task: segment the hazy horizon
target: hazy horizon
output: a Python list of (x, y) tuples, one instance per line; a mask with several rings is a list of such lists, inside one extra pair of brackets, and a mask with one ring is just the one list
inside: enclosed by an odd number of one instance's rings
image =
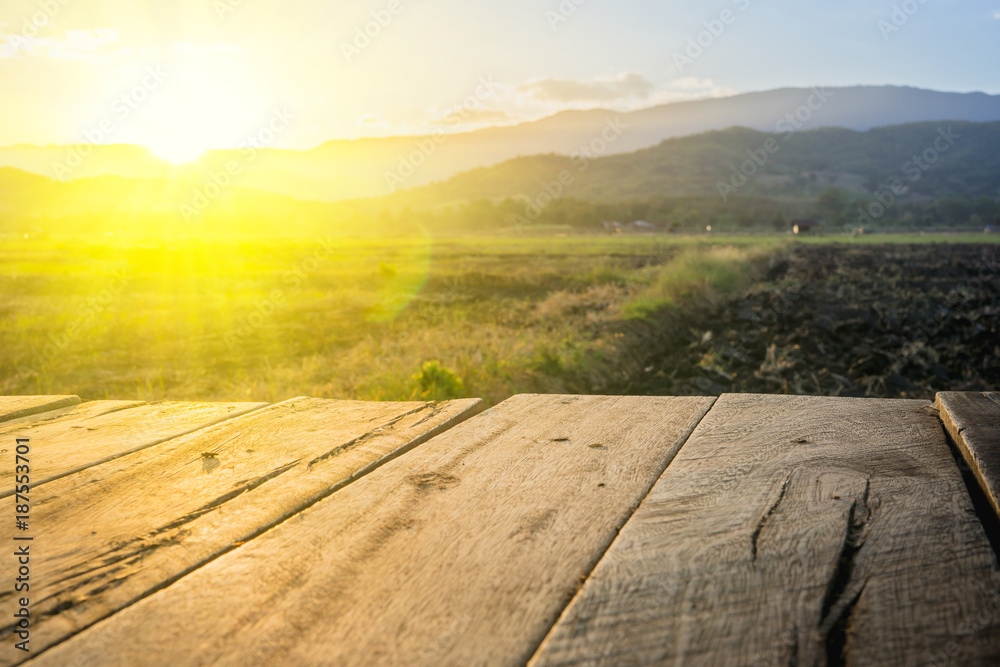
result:
[[(426, 130), (424, 134), (417, 132), (379, 133), (355, 137), (337, 136), (327, 138), (314, 145), (304, 146), (274, 146), (279, 149), (306, 152), (334, 142), (350, 142), (377, 139), (394, 139), (425, 136), (432, 134), (438, 129), (447, 134), (464, 134), (487, 129), (518, 126), (552, 118), (568, 112), (618, 111), (613, 105), (596, 106), (567, 109), (561, 109), (540, 117), (450, 130), (445, 127)], [(745, 95), (763, 94), (785, 90), (807, 90), (808, 88), (793, 86), (782, 86), (776, 88), (738, 92), (722, 95), (655, 103), (622, 112), (627, 113), (692, 102), (739, 97)], [(860, 84), (853, 86), (830, 86), (818, 85), (813, 87), (820, 89), (869, 88), (894, 88), (918, 90), (928, 92), (964, 95), (973, 95), (980, 94), (992, 97), (1000, 96), (979, 90), (964, 91), (936, 90), (896, 84)], [(70, 144), (59, 143), (35, 144), (24, 142), (0, 145), (0, 150), (21, 147), (38, 148), (61, 147), (70, 145), (91, 143), (85, 137), (81, 140)], [(103, 146), (136, 147), (146, 149), (156, 156), (155, 149), (139, 143), (111, 142), (98, 143)], [(205, 151), (232, 150), (237, 147), (210, 148)]]
[[(88, 143), (141, 145), (176, 163), (194, 159), (206, 150), (236, 147), (280, 108), (295, 118), (271, 145), (302, 150), (330, 141), (452, 132), (538, 120), (565, 110), (603, 108), (626, 112), (672, 102), (794, 87), (892, 85), (943, 91), (1000, 93), (996, 76), (1000, 55), (994, 47), (1000, 30), (1000, 6), (910, 3), (875, 5), (854, 1), (834, 6), (760, 5), (752, 0), (731, 0), (693, 7), (633, 1), (611, 5), (590, 0), (555, 0), (539, 5), (522, 0), (489, 9), (446, 0), (429, 0), (412, 6), (405, 0), (386, 0), (336, 7), (309, 0), (298, 11), (235, 0), (181, 1), (166, 7), (148, 0), (128, 4), (117, 0), (13, 0), (0, 9), (0, 83), (10, 96), (0, 116), (0, 146)], [(962, 48), (940, 48), (961, 39)]]

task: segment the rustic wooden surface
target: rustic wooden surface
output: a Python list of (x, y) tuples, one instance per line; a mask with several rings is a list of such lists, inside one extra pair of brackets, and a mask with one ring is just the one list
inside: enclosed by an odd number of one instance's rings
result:
[[(27, 665), (282, 664), (893, 665), (1000, 664), (1000, 569), (984, 530), (995, 530), (1000, 461), (1000, 395), (941, 393), (934, 408), (920, 401), (729, 395), (716, 399), (518, 396), (479, 416), (479, 400), (402, 404), (294, 399), (278, 404), (147, 404), (135, 401), (80, 402), (76, 397), (0, 397), (0, 494), (9, 493), (14, 437), (32, 438), (31, 655), (12, 649), (12, 590), (0, 587), (0, 666), (30, 659)], [(0, 541), (11, 545), (15, 497), (0, 497)], [(944, 436), (946, 426), (977, 479), (962, 478)], [(0, 550), (0, 573), (14, 572), (13, 548)]]
[[(242, 414), (263, 407), (267, 403), (198, 403), (164, 402), (149, 404), (139, 401), (92, 401), (65, 408), (24, 417), (0, 424), (0, 439), (28, 438), (39, 446), (33, 447), (32, 464), (32, 486), (37, 487), (58, 478)], [(7, 447), (7, 452), (0, 455), (0, 498), (11, 495), (14, 487), (13, 448)]]
[(465, 665), (524, 664), (582, 581), (712, 402), (703, 398), (518, 396), (448, 431), (182, 579), (44, 653), (31, 664), (63, 666), (73, 661), (105, 665), (390, 664)]
[(923, 401), (727, 395), (719, 399), (640, 507), (535, 655), (531, 665), (849, 665), (1000, 664), (1000, 571), (934, 413)]
[[(279, 523), (351, 481), (481, 409), (481, 401), (473, 399), (440, 403), (377, 403), (302, 399), (277, 403), (54, 480), (32, 492), (31, 531), (39, 553), (32, 562), (32, 648), (36, 652), (54, 644), (164, 586)], [(7, 615), (0, 633), (0, 665), (25, 659), (14, 647)], [(224, 601), (218, 613), (228, 614), (245, 602), (242, 594)], [(3, 549), (2, 572), (14, 571), (13, 549)], [(13, 497), (0, 502), (0, 516), (13, 518)], [(0, 588), (0, 609), (11, 606), (13, 591)], [(4, 521), (0, 538), (10, 545), (11, 522)], [(43, 451), (46, 443), (41, 437), (32, 437), (33, 450)], [(131, 664), (142, 664), (151, 659), (149, 654), (131, 659)], [(105, 664), (103, 657), (90, 664)]]
[(0, 400), (0, 423), (13, 419), (80, 403), (80, 399), (76, 396), (2, 396)]
[(943, 392), (938, 394), (936, 404), (943, 422), (956, 445), (978, 481), (998, 518), (1000, 518), (1000, 393), (973, 393)]

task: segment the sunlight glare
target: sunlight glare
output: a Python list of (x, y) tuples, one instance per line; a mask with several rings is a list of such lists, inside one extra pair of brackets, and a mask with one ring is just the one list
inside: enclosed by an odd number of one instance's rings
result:
[(176, 136), (165, 136), (154, 141), (146, 141), (146, 146), (154, 156), (170, 163), (176, 166), (197, 161), (211, 147), (190, 139), (182, 132), (178, 132)]
[(241, 134), (266, 121), (269, 103), (252, 85), (252, 79), (244, 69), (233, 64), (199, 59), (172, 64), (168, 81), (138, 121), (128, 140), (146, 146), (156, 156), (176, 165), (194, 161), (209, 150), (239, 147), (245, 139)]

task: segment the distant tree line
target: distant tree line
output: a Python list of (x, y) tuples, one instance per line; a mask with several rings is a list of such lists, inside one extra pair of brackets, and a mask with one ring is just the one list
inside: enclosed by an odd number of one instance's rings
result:
[(375, 215), (355, 213), (355, 222), (362, 226), (372, 224), (383, 230), (399, 230), (417, 226), (438, 231), (474, 231), (527, 230), (534, 226), (559, 226), (581, 231), (604, 231), (610, 222), (624, 226), (642, 220), (665, 232), (688, 233), (703, 231), (710, 226), (713, 231), (787, 231), (794, 219), (814, 219), (822, 222), (825, 230), (835, 232), (855, 227), (916, 229), (934, 227), (982, 228), (989, 224), (996, 225), (1000, 209), (998, 201), (985, 195), (975, 198), (950, 197), (921, 201), (899, 199), (887, 205), (869, 194), (856, 196), (841, 188), (831, 187), (810, 199), (731, 197), (726, 202), (715, 196), (655, 197), (616, 201), (592, 201), (570, 198), (554, 199), (532, 216), (525, 216), (525, 201), (520, 198), (508, 198), (498, 201), (484, 199), (426, 209), (403, 208), (393, 212), (384, 208)]

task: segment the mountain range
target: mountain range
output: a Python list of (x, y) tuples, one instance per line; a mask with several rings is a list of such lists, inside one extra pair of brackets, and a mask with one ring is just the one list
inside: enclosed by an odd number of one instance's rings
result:
[[(557, 156), (590, 155), (604, 168), (617, 171), (625, 165), (614, 157), (656, 147), (661, 152), (664, 140), (703, 135), (692, 144), (668, 144), (677, 150), (715, 150), (719, 143), (740, 149), (723, 159), (723, 174), (747, 142), (752, 147), (760, 138), (749, 134), (711, 135), (735, 127), (787, 136), (821, 128), (841, 128), (856, 133), (840, 135), (854, 145), (875, 128), (925, 122), (964, 121), (982, 123), (1000, 120), (1000, 95), (942, 92), (895, 86), (860, 86), (832, 88), (791, 88), (666, 104), (626, 113), (609, 110), (564, 111), (542, 120), (463, 133), (331, 141), (309, 150), (212, 150), (193, 163), (177, 167), (157, 158), (144, 148), (124, 145), (22, 146), (0, 148), (0, 165), (59, 180), (110, 177), (176, 181), (191, 189), (211, 179), (235, 159), (241, 167), (238, 187), (301, 199), (326, 202), (379, 196), (438, 183), (462, 173), (460, 183), (478, 182), (475, 191), (498, 192), (482, 184), (491, 179), (478, 170), (496, 165), (502, 171), (530, 170), (549, 171), (538, 166), (542, 160), (560, 161), (558, 157), (535, 158), (530, 162), (515, 159), (550, 154)], [(803, 154), (795, 160), (807, 159), (808, 140), (797, 153), (791, 140), (767, 173), (787, 178), (786, 156)], [(629, 177), (646, 183), (661, 177), (643, 172), (650, 154), (644, 154)], [(874, 178), (889, 165), (849, 173)], [(587, 196), (601, 196), (601, 186), (587, 178)], [(835, 144), (821, 149), (827, 157), (842, 153)], [(707, 183), (721, 175), (713, 168), (702, 174)], [(758, 179), (754, 187), (765, 187), (769, 181)], [(702, 154), (705, 159), (722, 156), (711, 152)], [(664, 170), (668, 166), (659, 158), (652, 158)], [(499, 180), (515, 180), (521, 177), (512, 174)], [(444, 190), (458, 185), (435, 185)], [(700, 178), (684, 172), (683, 178)], [(869, 137), (881, 142), (881, 134)], [(636, 182), (635, 189), (648, 188)]]
[(384, 200), (422, 209), (451, 202), (519, 196), (534, 200), (547, 194), (590, 200), (618, 201), (632, 199), (713, 195), (726, 199), (737, 196), (810, 198), (831, 187), (839, 187), (858, 197), (894, 187), (895, 194), (920, 202), (942, 197), (1000, 197), (1000, 123), (941, 122), (918, 123), (876, 128), (862, 132), (841, 128), (825, 128), (788, 134), (762, 132), (747, 128), (736, 128), (665, 140), (656, 146), (631, 153), (590, 160), (553, 154), (512, 159), (499, 165), (471, 170), (443, 182), (392, 195)]

